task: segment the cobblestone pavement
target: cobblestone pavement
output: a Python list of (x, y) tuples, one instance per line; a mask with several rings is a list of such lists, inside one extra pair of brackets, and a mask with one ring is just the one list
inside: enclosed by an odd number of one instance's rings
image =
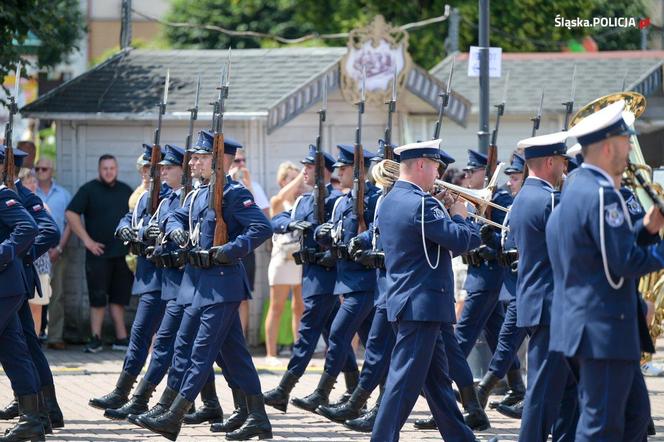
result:
[[(86, 405), (89, 399), (107, 393), (113, 388), (122, 364), (122, 353), (107, 351), (92, 355), (83, 353), (80, 347), (70, 347), (64, 351), (47, 351), (46, 355), (51, 363), (59, 399), (65, 417), (66, 427), (46, 439), (50, 441), (89, 441), (166, 440), (159, 436), (125, 422), (110, 421), (103, 417), (103, 412)], [(350, 441), (369, 440), (368, 435), (352, 432), (319, 416), (289, 406), (287, 415), (267, 407), (273, 427), (275, 440), (305, 441)], [(654, 419), (659, 435), (649, 439), (664, 441), (664, 378), (647, 378)], [(489, 409), (492, 426), (491, 430), (477, 434), (481, 441), (486, 441), (496, 434), (502, 441), (517, 441), (518, 421), (508, 419)], [(401, 440), (409, 441), (441, 440), (437, 431), (418, 431), (413, 428), (413, 420), (429, 415), (427, 403), (420, 397), (401, 434)], [(254, 361), (259, 370), (263, 391), (277, 386), (288, 360), (283, 358), (283, 366), (268, 367), (263, 364), (263, 357), (257, 356)], [(317, 384), (323, 362), (322, 358), (316, 357), (294, 391), (293, 396), (302, 396), (312, 392)], [(188, 426), (184, 425), (178, 440), (223, 440), (223, 434), (213, 434), (208, 431), (208, 425)], [(227, 414), (232, 410), (232, 399), (230, 391), (222, 376), (218, 374), (216, 383), (223, 408)], [(12, 395), (8, 379), (0, 371), (0, 405), (7, 403)], [(342, 379), (332, 394), (333, 399), (340, 394), (344, 384)], [(664, 354), (664, 340), (659, 340), (658, 350)], [(0, 422), (0, 431), (9, 426), (9, 422)], [(153, 403), (160, 395), (163, 388), (159, 388), (153, 398)], [(655, 361), (664, 362), (664, 356), (658, 356)]]

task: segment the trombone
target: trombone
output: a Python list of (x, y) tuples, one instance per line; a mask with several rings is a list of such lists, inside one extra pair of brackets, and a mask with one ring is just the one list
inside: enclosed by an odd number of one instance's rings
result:
[[(504, 207), (492, 202), (491, 198), (496, 186), (498, 177), (505, 163), (500, 163), (497, 167), (487, 187), (478, 190), (466, 188), (449, 183), (439, 179), (434, 180), (434, 191), (438, 192), (444, 190), (452, 192), (471, 204), (476, 208), (477, 213), (468, 213), (469, 216), (477, 220), (502, 230), (509, 231), (508, 227), (493, 221), (483, 216), (487, 207), (489, 207), (509, 213), (510, 209)], [(391, 160), (383, 160), (374, 166), (372, 170), (372, 175), (376, 183), (384, 187), (391, 186), (399, 179), (400, 171), (399, 163)]]

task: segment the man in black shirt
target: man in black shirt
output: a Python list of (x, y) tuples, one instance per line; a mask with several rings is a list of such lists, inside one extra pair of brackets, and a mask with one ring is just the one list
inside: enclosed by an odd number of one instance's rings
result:
[[(125, 262), (126, 246), (113, 235), (119, 221), (128, 211), (128, 200), (133, 190), (126, 184), (117, 180), (118, 166), (114, 156), (106, 154), (101, 156), (98, 163), (99, 177), (84, 184), (73, 197), (66, 211), (66, 218), (74, 233), (79, 237), (86, 247), (86, 274), (90, 305), (90, 316), (92, 337), (84, 352), (95, 353), (102, 350), (101, 331), (106, 304), (110, 304), (110, 312), (115, 328), (116, 339), (112, 349), (126, 350), (128, 343), (124, 317), (125, 306), (129, 304), (131, 293), (132, 275)], [(86, 221), (83, 225), (82, 215)]]

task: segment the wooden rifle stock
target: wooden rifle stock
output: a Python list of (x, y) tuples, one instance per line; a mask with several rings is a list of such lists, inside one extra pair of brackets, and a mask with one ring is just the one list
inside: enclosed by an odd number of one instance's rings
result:
[(213, 246), (220, 246), (228, 243), (228, 235), (227, 226), (223, 218), (223, 199), (224, 189), (226, 182), (226, 177), (224, 169), (224, 137), (223, 133), (215, 133), (213, 148), (213, 163), (211, 192), (213, 192), (211, 196), (213, 203), (213, 207), (216, 221), (213, 239)]
[(327, 194), (324, 177), (324, 172), (325, 168), (324, 161), (324, 155), (318, 146), (315, 157), (315, 180), (314, 193), (316, 209), (316, 221), (319, 225), (326, 222), (325, 211), (325, 201)]
[(159, 203), (160, 188), (161, 186), (159, 161), (161, 160), (161, 148), (157, 145), (153, 145), (151, 153), (149, 190), (147, 210), (149, 215), (153, 215), (157, 210)]
[(356, 145), (354, 152), (354, 184), (353, 193), (355, 213), (357, 217), (358, 225), (357, 233), (359, 234), (367, 230), (366, 223), (364, 217), (365, 205), (364, 207), (365, 185), (365, 174), (363, 148), (359, 145)]
[(184, 154), (182, 166), (183, 170), (182, 182), (183, 189), (181, 197), (181, 205), (183, 205), (186, 196), (192, 191), (193, 187), (191, 173), (191, 168), (190, 163), (191, 157), (191, 153), (190, 149), (187, 149)]
[(8, 143), (5, 148), (4, 169), (3, 184), (7, 187), (11, 189), (16, 190), (15, 183), (16, 172), (14, 155), (12, 146)]

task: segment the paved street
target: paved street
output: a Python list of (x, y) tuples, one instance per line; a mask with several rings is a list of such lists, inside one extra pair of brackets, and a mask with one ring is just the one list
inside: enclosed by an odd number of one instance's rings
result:
[[(116, 422), (105, 419), (102, 412), (87, 406), (89, 398), (101, 395), (112, 389), (122, 364), (122, 353), (107, 351), (93, 355), (84, 354), (79, 347), (72, 347), (65, 351), (47, 351), (47, 356), (52, 365), (60, 403), (65, 416), (66, 427), (46, 439), (54, 441), (83, 441), (166, 440), (159, 436), (124, 422)], [(286, 415), (268, 407), (268, 411), (273, 426), (275, 440), (305, 441), (343, 441), (368, 440), (368, 436), (346, 430), (343, 426), (332, 423), (318, 416), (290, 407)], [(655, 422), (660, 435), (649, 440), (664, 440), (664, 378), (648, 378), (648, 383)], [(477, 435), (484, 442), (494, 435), (499, 435), (502, 441), (516, 441), (519, 422), (508, 419), (490, 410), (492, 429)], [(429, 415), (425, 400), (420, 399), (401, 433), (401, 440), (410, 441), (440, 440), (440, 433), (432, 431), (414, 431), (412, 420)], [(309, 370), (294, 390), (294, 396), (306, 395), (312, 391), (317, 384), (323, 361), (320, 357), (314, 360)], [(267, 390), (277, 385), (286, 366), (274, 368), (262, 366), (263, 357), (255, 357), (255, 363), (259, 369), (263, 389)], [(210, 433), (207, 425), (184, 426), (178, 440), (219, 440), (224, 435)], [(226, 414), (232, 410), (232, 399), (230, 391), (222, 376), (217, 375), (217, 388)], [(8, 379), (0, 373), (0, 404), (4, 405), (10, 400), (11, 390)], [(331, 397), (336, 398), (343, 387), (343, 380), (333, 392)], [(664, 354), (664, 340), (660, 340), (658, 350)], [(158, 388), (153, 403), (161, 393), (162, 388)], [(7, 422), (0, 422), (0, 430), (7, 426)], [(664, 361), (664, 355), (655, 359), (660, 362)]]

